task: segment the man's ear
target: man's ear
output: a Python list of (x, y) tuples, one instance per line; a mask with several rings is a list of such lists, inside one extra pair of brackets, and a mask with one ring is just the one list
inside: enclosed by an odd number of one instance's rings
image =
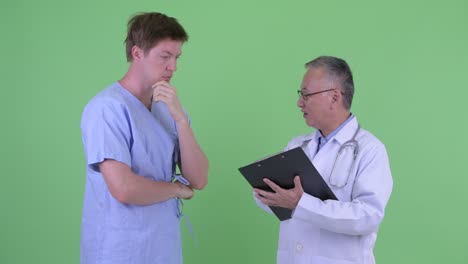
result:
[(334, 109), (338, 107), (339, 107), (339, 105), (342, 100), (342, 95), (339, 89), (335, 89), (332, 94), (331, 99), (330, 109)]
[(143, 50), (137, 46), (135, 45), (134, 45), (131, 50), (131, 54), (134, 61), (137, 60), (141, 60), (139, 59), (143, 58), (144, 54)]
[(332, 102), (334, 103), (338, 101), (338, 100), (341, 96), (341, 91), (340, 93), (339, 89), (335, 89), (334, 91), (333, 89)]

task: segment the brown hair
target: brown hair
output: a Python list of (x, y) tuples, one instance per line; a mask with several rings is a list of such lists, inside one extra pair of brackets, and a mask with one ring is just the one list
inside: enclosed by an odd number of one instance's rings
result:
[(128, 29), (127, 36), (125, 40), (127, 61), (131, 62), (133, 59), (131, 52), (133, 46), (137, 46), (143, 50), (145, 54), (161, 40), (168, 39), (185, 42), (188, 40), (188, 36), (184, 29), (175, 18), (167, 16), (165, 14), (154, 12), (149, 12), (147, 13), (140, 13), (132, 17), (128, 22)]

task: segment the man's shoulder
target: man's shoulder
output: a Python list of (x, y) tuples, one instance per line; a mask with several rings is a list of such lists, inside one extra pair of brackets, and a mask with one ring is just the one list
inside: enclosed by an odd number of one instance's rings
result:
[(361, 128), (361, 130), (356, 137), (356, 140), (358, 143), (363, 152), (370, 151), (386, 151), (386, 148), (384, 144), (379, 138), (369, 131), (365, 129)]
[(309, 141), (314, 139), (315, 135), (315, 131), (309, 133), (300, 135), (293, 138), (288, 142), (286, 149), (290, 149), (295, 147), (302, 146), (304, 142)]
[[(358, 133), (354, 136), (356, 136), (356, 141), (361, 145), (371, 146), (381, 148), (385, 145), (371, 132), (365, 128), (361, 127), (356, 117), (348, 123), (337, 135), (342, 143), (346, 141), (351, 139), (352, 135), (359, 129)], [(359, 147), (362, 148), (362, 146)]]
[(123, 94), (118, 83), (114, 83), (97, 94), (87, 103), (82, 112), (82, 117), (81, 119), (82, 125), (91, 122), (101, 121), (109, 118), (113, 119), (117, 118), (118, 119), (127, 116), (128, 112), (128, 101)]
[(122, 89), (118, 82), (115, 82), (109, 86), (99, 92), (91, 99), (89, 103), (100, 102), (109, 102), (107, 103), (113, 102), (117, 102), (125, 100), (123, 94), (121, 90)]
[(116, 82), (106, 88), (98, 93), (89, 101), (85, 107), (85, 111), (88, 110), (97, 109), (95, 110), (102, 109), (100, 110), (106, 109), (112, 107), (120, 106), (125, 104), (125, 99), (121, 91), (118, 83)]

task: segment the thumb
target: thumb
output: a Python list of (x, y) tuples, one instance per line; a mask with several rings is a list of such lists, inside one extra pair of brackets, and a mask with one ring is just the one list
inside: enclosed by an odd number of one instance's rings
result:
[(294, 181), (295, 188), (300, 188), (302, 191), (302, 185), (300, 179), (300, 177), (299, 176), (295, 176)]

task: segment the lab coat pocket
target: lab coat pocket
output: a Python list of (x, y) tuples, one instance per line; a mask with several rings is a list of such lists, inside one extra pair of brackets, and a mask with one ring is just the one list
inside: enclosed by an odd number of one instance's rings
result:
[[(349, 235), (337, 233), (325, 230), (320, 230), (321, 240), (319, 246), (319, 251), (321, 256), (337, 260), (344, 260), (348, 261), (352, 263), (358, 261), (362, 253), (361, 246), (361, 237), (359, 236)], [(340, 261), (335, 263), (341, 263)]]

